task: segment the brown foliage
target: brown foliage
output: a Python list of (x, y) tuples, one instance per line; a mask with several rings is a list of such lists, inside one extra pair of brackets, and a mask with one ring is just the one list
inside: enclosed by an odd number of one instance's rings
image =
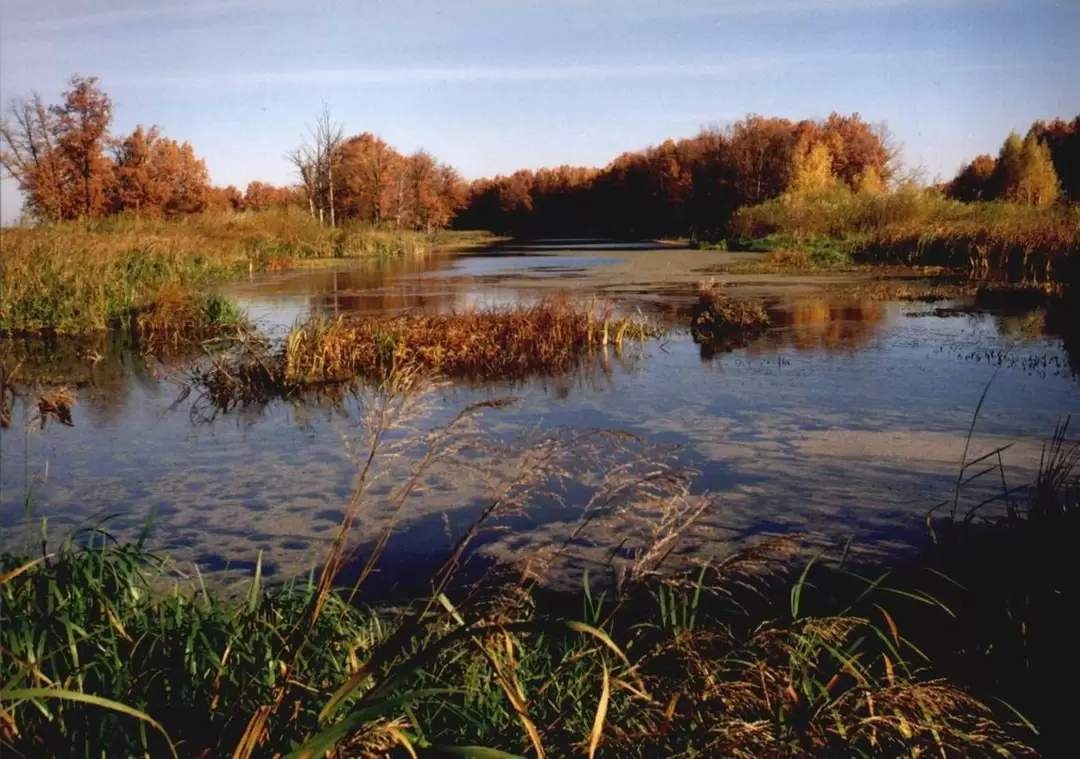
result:
[(693, 138), (665, 141), (662, 145), (620, 155), (601, 171), (570, 167), (519, 172), (473, 183), (469, 203), (460, 215), (458, 225), (519, 234), (608, 234), (638, 236), (695, 235), (709, 236), (723, 229), (735, 208), (756, 204), (792, 190), (798, 145), (803, 156), (815, 154), (819, 170), (816, 185), (825, 186), (842, 183), (855, 190), (876, 191), (894, 175), (897, 151), (884, 127), (868, 124), (857, 113), (847, 117), (834, 113), (824, 122), (798, 122), (752, 115), (724, 130), (706, 129)]
[[(145, 131), (141, 126), (120, 141), (108, 134), (113, 110), (111, 98), (99, 88), (96, 77), (72, 77), (62, 104), (47, 106), (38, 94), (12, 101), (0, 128), (0, 164), (14, 178), (25, 195), (27, 210), (36, 218), (46, 220), (86, 218), (128, 210), (143, 213), (194, 213), (205, 209), (210, 199), (209, 178), (205, 162), (196, 158), (192, 145), (163, 138), (155, 126)], [(111, 157), (105, 152), (110, 146), (114, 149)]]
[(156, 126), (146, 131), (140, 126), (117, 146), (115, 158), (115, 182), (112, 192), (112, 209), (117, 212), (132, 211), (139, 213), (192, 213), (204, 210), (208, 207), (211, 195), (208, 172), (204, 161), (196, 158), (190, 143), (179, 144), (162, 136)]
[(112, 167), (105, 155), (105, 148), (109, 139), (108, 128), (112, 118), (112, 100), (97, 87), (97, 77), (84, 78), (76, 76), (69, 81), (71, 89), (64, 94), (64, 104), (50, 108), (56, 117), (55, 122), (56, 149), (49, 154), (59, 174), (62, 197), (53, 201), (60, 205), (62, 218), (100, 215), (105, 209), (109, 187), (112, 181)]
[(464, 203), (465, 189), (460, 177), (452, 167), (440, 163), (429, 154), (421, 151), (406, 157), (378, 137), (369, 132), (345, 140), (335, 161), (335, 206), (339, 217), (356, 219), (376, 225), (390, 224), (397, 228), (420, 229), (443, 228), (449, 224), (458, 208)]
[(271, 184), (258, 181), (253, 181), (248, 184), (243, 197), (242, 208), (253, 210), (267, 210), (273, 208), (285, 208), (296, 203), (296, 196), (290, 188), (276, 186)]
[(207, 210), (215, 212), (234, 211), (240, 211), (244, 209), (245, 205), (244, 195), (232, 184), (225, 187), (210, 187), (207, 196)]

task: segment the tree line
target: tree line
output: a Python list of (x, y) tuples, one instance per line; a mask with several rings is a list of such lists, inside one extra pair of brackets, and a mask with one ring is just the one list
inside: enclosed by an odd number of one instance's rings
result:
[[(138, 127), (128, 136), (111, 135), (113, 104), (94, 78), (74, 76), (60, 104), (47, 105), (38, 94), (12, 100), (0, 125), (0, 164), (22, 189), (30, 216), (40, 220), (74, 219), (119, 213), (186, 214), (210, 210), (261, 210), (278, 207), (298, 207), (330, 226), (352, 219), (380, 226), (427, 230), (453, 226), (524, 236), (580, 235), (720, 237), (736, 211), (790, 193), (882, 193), (899, 178), (899, 147), (883, 124), (868, 123), (858, 113), (801, 121), (751, 115), (725, 128), (707, 128), (694, 136), (622, 154), (602, 169), (570, 166), (516, 172), (466, 183), (455, 169), (421, 150), (406, 156), (369, 131), (349, 137), (324, 106), (303, 142), (285, 156), (296, 171), (297, 184), (289, 188), (255, 181), (244, 189), (212, 186), (205, 162), (197, 157), (191, 145), (164, 137), (158, 127)], [(978, 156), (941, 190), (964, 201), (1001, 200), (1038, 205), (1080, 200), (1080, 116), (1071, 122), (1035, 122), (1024, 139), (1011, 133), (996, 157)]]
[(158, 127), (137, 126), (131, 134), (119, 137), (110, 133), (114, 105), (95, 77), (74, 76), (60, 104), (46, 104), (38, 93), (11, 101), (0, 123), (0, 165), (17, 183), (24, 196), (26, 212), (37, 221), (51, 221), (98, 217), (127, 212), (172, 215), (197, 213), (209, 210), (262, 210), (278, 207), (298, 207), (332, 225), (348, 219), (412, 229), (445, 228), (467, 200), (468, 187), (455, 170), (422, 150), (406, 156), (369, 132), (346, 138), (341, 127), (333, 123), (327, 108), (318, 117), (309, 139), (287, 156), (297, 170), (298, 185), (289, 188), (253, 180), (243, 192), (234, 186), (212, 187), (205, 160), (198, 158), (189, 142), (179, 143), (162, 135)]
[(979, 155), (963, 167), (954, 179), (944, 187), (950, 197), (968, 202), (1000, 200), (1039, 206), (1049, 206), (1062, 199), (1080, 203), (1080, 114), (1070, 122), (1058, 119), (1048, 123), (1040, 120), (1033, 123), (1023, 139), (1015, 131), (1009, 134), (1002, 145), (996, 158), (986, 154)]
[(761, 203), (791, 190), (822, 191), (836, 187), (865, 192), (880, 192), (899, 170), (899, 148), (884, 125), (867, 123), (858, 113), (847, 116), (834, 113), (824, 120), (797, 121), (752, 115), (724, 129), (707, 128), (696, 136), (621, 155), (601, 170), (565, 166), (537, 171), (524, 171), (474, 182), (468, 203), (458, 216), (457, 225), (515, 234), (601, 234), (634, 237), (677, 236), (709, 236), (721, 233), (738, 207)]

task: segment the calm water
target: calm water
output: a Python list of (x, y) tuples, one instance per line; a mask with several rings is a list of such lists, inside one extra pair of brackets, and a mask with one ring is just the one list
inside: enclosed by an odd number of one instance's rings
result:
[[(1004, 457), (1011, 485), (1030, 475), (1041, 444), (1061, 415), (1080, 411), (1080, 386), (1057, 339), (1041, 336), (1031, 317), (990, 315), (939, 317), (925, 305), (841, 300), (826, 293), (787, 292), (780, 285), (768, 299), (777, 327), (755, 344), (729, 351), (697, 345), (682, 331), (623, 356), (602, 356), (569, 377), (539, 379), (519, 386), (448, 386), (431, 395), (414, 425), (423, 430), (445, 422), (471, 402), (513, 394), (519, 401), (506, 409), (486, 411), (479, 421), (487, 441), (527, 447), (548, 431), (565, 428), (619, 430), (639, 436), (634, 450), (669, 453), (678, 465), (694, 469), (693, 491), (718, 493), (718, 503), (689, 536), (685, 554), (725, 552), (760, 533), (809, 532), (886, 547), (916, 539), (925, 509), (949, 495), (979, 394), (993, 378), (972, 445), (974, 454), (1014, 441)], [(153, 513), (155, 543), (183, 563), (194, 561), (211, 570), (250, 568), (261, 549), (270, 573), (289, 575), (310, 567), (341, 518), (357, 472), (350, 450), (361, 439), (364, 398), (312, 404), (284, 404), (207, 419), (183, 392), (183, 362), (151, 368), (124, 354), (108, 353), (95, 368), (94, 384), (79, 390), (72, 427), (23, 425), (32, 410), (17, 406), (13, 428), (2, 432), (0, 519), (8, 543), (24, 539), (29, 502), (33, 519), (48, 517), (52, 534), (107, 518), (110, 531), (130, 535)], [(534, 278), (575, 278), (617, 260), (611, 251), (578, 250), (558, 256), (541, 249), (504, 257), (447, 257), (261, 276), (227, 289), (272, 333), (308, 314), (451, 309), (532, 299)], [(436, 554), (471, 520), (489, 490), (480, 466), (446, 463), (406, 509), (391, 549), (398, 563)], [(485, 538), (484, 551), (517, 558), (567, 536), (593, 483), (611, 466), (581, 462), (563, 506), (544, 498)], [(614, 515), (574, 545), (582, 560), (601, 559), (628, 533), (648, 528), (627, 514)], [(376, 484), (357, 531), (359, 541), (369, 539), (389, 519), (390, 478)], [(691, 296), (678, 293), (619, 302), (666, 319)], [(387, 465), (400, 468), (411, 460), (406, 456)]]

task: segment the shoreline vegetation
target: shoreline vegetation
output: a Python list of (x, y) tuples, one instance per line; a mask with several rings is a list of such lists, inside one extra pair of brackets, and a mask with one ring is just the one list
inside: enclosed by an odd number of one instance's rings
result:
[[(290, 188), (254, 181), (244, 190), (211, 186), (207, 167), (190, 145), (164, 137), (156, 127), (138, 127), (128, 136), (110, 134), (114, 104), (95, 78), (74, 76), (60, 103), (47, 105), (36, 93), (12, 100), (0, 125), (0, 164), (23, 191), (29, 226), (2, 230), (0, 335), (40, 332), (76, 334), (155, 322), (157, 333), (179, 323), (199, 336), (236, 322), (235, 309), (208, 294), (213, 282), (248, 271), (286, 269), (299, 263), (364, 256), (423, 254), (436, 244), (474, 245), (491, 241), (490, 233), (528, 238), (607, 237), (622, 239), (687, 239), (696, 246), (764, 252), (763, 261), (742, 265), (745, 272), (837, 271), (868, 264), (943, 271), (1023, 283), (1066, 284), (1080, 279), (1080, 161), (1080, 120), (1033, 123), (1026, 136), (1008, 135), (997, 157), (978, 156), (946, 184), (927, 188), (902, 168), (899, 147), (887, 128), (854, 114), (800, 121), (751, 115), (729, 126), (619, 156), (603, 169), (565, 166), (466, 182), (450, 167), (421, 150), (407, 157), (370, 132), (348, 137), (326, 107), (317, 115), (305, 141), (287, 156), (300, 183)], [(182, 301), (183, 320), (168, 311)]]
[(1045, 284), (1076, 282), (1080, 276), (1080, 208), (1067, 206), (1040, 208), (1002, 202), (964, 203), (927, 190), (907, 190), (888, 195), (863, 197), (840, 191), (805, 196), (786, 196), (738, 211), (732, 222), (733, 237), (717, 244), (731, 250), (758, 250), (770, 253), (770, 263), (795, 267), (839, 268), (862, 264), (895, 265), (964, 273), (976, 278), (996, 277), (1010, 282)]
[(182, 324), (172, 324), (174, 334), (195, 338), (217, 327), (233, 327), (240, 317), (232, 304), (209, 292), (217, 282), (246, 275), (252, 271), (280, 271), (318, 260), (425, 254), (438, 245), (469, 245), (485, 239), (483, 235), (451, 232), (431, 233), (377, 230), (355, 223), (331, 229), (302, 212), (286, 210), (251, 213), (203, 214), (179, 218), (118, 217), (84, 222), (64, 222), (35, 229), (5, 229), (2, 233), (3, 258), (0, 264), (0, 334), (13, 335), (44, 332), (76, 335), (112, 329), (163, 331), (178, 305), (195, 306)]
[[(428, 386), (414, 371), (386, 375), (371, 407), (354, 493), (327, 556), (306, 580), (268, 585), (257, 565), (245, 593), (227, 597), (146, 550), (144, 540), (119, 544), (99, 529), (83, 531), (51, 549), (44, 522), (37, 551), (0, 558), (0, 597), (4, 611), (0, 735), (15, 755), (57, 757), (83, 752), (159, 756), (410, 756), (836, 756), (1054, 756), (1071, 744), (1069, 690), (1080, 666), (1069, 632), (1078, 589), (1068, 549), (1077, 536), (1080, 444), (1069, 440), (1066, 420), (1047, 443), (1036, 481), (965, 509), (959, 494), (975, 480), (997, 481), (996, 451), (962, 460), (955, 497), (927, 513), (934, 543), (923, 552), (885, 566), (853, 559), (849, 544), (822, 554), (793, 536), (774, 538), (718, 563), (672, 572), (663, 568), (681, 536), (712, 504), (687, 498), (685, 476), (645, 459), (605, 485), (624, 510), (659, 510), (668, 516), (625, 560), (596, 568), (576, 592), (547, 590), (541, 578), (560, 552), (523, 558), (521, 567), (475, 565), (470, 549), (477, 538), (545, 493), (560, 464), (586, 456), (580, 434), (543, 440), (509, 484), (499, 488), (427, 581), (410, 575), (405, 584), (422, 592), (380, 598), (366, 591), (394, 525), (363, 555), (351, 555), (348, 535), (370, 499), (382, 456), (395, 456), (394, 434)], [(473, 406), (423, 440), (421, 464), (388, 491), (392, 504), (412, 498), (432, 459), (467, 451), (468, 429), (501, 404)], [(603, 515), (586, 510), (568, 542)]]
[(416, 313), (359, 317), (346, 316), (333, 320), (315, 318), (296, 323), (280, 342), (271, 343), (255, 334), (241, 341), (241, 349), (223, 354), (193, 373), (193, 383), (217, 409), (227, 409), (363, 381), (379, 381), (400, 372), (428, 377), (480, 381), (521, 379), (530, 376), (566, 373), (597, 352), (613, 349), (619, 357), (625, 348), (663, 335), (664, 329), (638, 316), (615, 314), (609, 302), (577, 301), (558, 296), (527, 305), (499, 308), (472, 308), (445, 314)]

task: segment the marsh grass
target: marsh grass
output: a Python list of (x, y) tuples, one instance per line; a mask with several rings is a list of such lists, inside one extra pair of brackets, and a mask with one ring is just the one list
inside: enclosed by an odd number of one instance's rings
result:
[[(162, 592), (163, 563), (136, 545), (109, 544), (92, 532), (32, 562), (5, 556), (0, 567), (3, 601), (11, 622), (4, 627), (3, 739), (14, 755), (67, 756), (72, 749), (119, 755), (236, 755), (381, 756), (406, 744), (421, 755), (446, 756), (433, 748), (458, 746), (463, 756), (883, 756), (1030, 756), (1007, 710), (994, 711), (966, 692), (928, 672), (919, 651), (885, 609), (897, 593), (882, 578), (864, 579), (837, 566), (821, 570), (787, 539), (775, 540), (718, 565), (662, 580), (654, 576), (613, 591), (586, 578), (579, 593), (548, 592), (509, 580), (477, 590), (448, 586), (427, 602), (413, 600), (405, 611), (358, 606), (346, 589), (324, 591), (316, 576), (281, 587), (264, 587), (257, 572), (245, 595), (224, 601), (189, 577)], [(934, 600), (907, 594), (932, 611)], [(470, 752), (467, 746), (483, 746), (503, 753)]]
[[(984, 686), (985, 699), (956, 684), (989, 662), (1013, 666), (1029, 659), (998, 641), (970, 610), (977, 603), (1000, 605), (994, 586), (950, 584), (953, 606), (917, 584), (943, 575), (932, 562), (896, 573), (851, 564), (847, 547), (836, 556), (812, 553), (794, 537), (773, 538), (722, 562), (671, 572), (664, 570), (676, 542), (711, 504), (689, 495), (687, 476), (647, 451), (634, 457), (631, 437), (604, 431), (568, 431), (531, 440), (514, 454), (476, 441), (486, 413), (497, 413), (507, 399), (474, 404), (438, 428), (419, 426), (433, 389), (420, 372), (397, 369), (362, 400), (364, 424), (349, 446), (357, 467), (355, 487), (326, 558), (305, 580), (268, 587), (259, 561), (246, 591), (226, 597), (143, 548), (148, 529), (133, 543), (116, 543), (100, 530), (82, 530), (51, 551), (44, 533), (36, 555), (0, 559), (0, 599), (6, 620), (0, 631), (0, 737), (15, 756), (121, 755), (231, 756), (673, 756), (1031, 756), (1024, 719), (991, 697), (1014, 691)], [(628, 565), (599, 565), (573, 593), (546, 589), (542, 579), (553, 556), (521, 557), (526, 565), (462, 574), (479, 535), (582, 472), (576, 465), (601, 476), (557, 555), (613, 515), (637, 516), (653, 525)], [(365, 587), (408, 503), (440, 465), (460, 459), (471, 477), (490, 483), (490, 496), (431, 577), (428, 593), (367, 607)], [(1034, 494), (1041, 508), (1010, 511), (1010, 518), (1046, 519), (1061, 532), (1063, 510), (1074, 514), (1076, 453), (1062, 425), (1049, 446)], [(351, 557), (350, 536), (373, 496), (390, 505), (392, 516), (368, 554)], [(1009, 594), (1038, 587), (1038, 577), (1013, 571)], [(965, 460), (959, 488), (986, 460)], [(356, 567), (347, 586), (339, 583), (348, 565)]]
[(1037, 208), (1008, 203), (966, 203), (950, 200), (931, 190), (906, 189), (879, 195), (862, 195), (842, 192), (813, 196), (786, 196), (756, 206), (740, 209), (732, 223), (733, 235), (747, 239), (795, 240), (795, 250), (817, 251), (826, 239), (857, 262), (954, 269), (981, 276), (996, 274), (1014, 281), (1069, 282), (1080, 277), (1080, 212), (1076, 207)]
[(313, 319), (294, 325), (279, 347), (257, 337), (195, 373), (194, 383), (207, 391), (216, 406), (250, 403), (264, 398), (284, 396), (315, 387), (386, 377), (394, 371), (420, 371), (433, 376), (479, 380), (513, 380), (539, 374), (554, 375), (573, 369), (586, 355), (610, 345), (619, 354), (624, 348), (663, 334), (663, 330), (639, 317), (615, 315), (610, 303), (576, 302), (558, 296), (535, 304), (501, 308), (477, 308), (445, 314), (418, 313), (340, 318), (336, 321)]
[(267, 212), (236, 214), (206, 214), (174, 219), (119, 216), (87, 222), (69, 222), (38, 228), (5, 229), (2, 236), (3, 255), (0, 260), (0, 333), (49, 331), (72, 334), (99, 331), (129, 324), (133, 316), (150, 313), (163, 303), (158, 297), (182, 292), (194, 299), (212, 282), (258, 269), (279, 270), (292, 267), (297, 261), (350, 257), (422, 255), (443, 239), (453, 242), (456, 237), (352, 226), (329, 229), (303, 213)]
[(691, 330), (696, 339), (716, 339), (726, 337), (749, 338), (756, 336), (769, 327), (771, 320), (764, 306), (756, 301), (733, 298), (725, 293), (722, 286), (713, 280), (699, 282), (698, 301), (691, 310), (690, 321)]

